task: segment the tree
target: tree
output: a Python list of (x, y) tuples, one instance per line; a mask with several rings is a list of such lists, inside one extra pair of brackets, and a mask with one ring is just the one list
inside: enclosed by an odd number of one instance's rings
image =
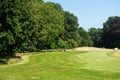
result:
[(103, 30), (99, 28), (98, 29), (94, 28), (90, 28), (88, 32), (91, 37), (93, 44), (93, 46), (98, 47), (102, 47), (103, 46), (102, 42), (102, 38)]
[(103, 38), (103, 42), (104, 46), (110, 48), (119, 47), (120, 49), (120, 17), (114, 16), (116, 17), (109, 17), (107, 21), (103, 24), (103, 33), (104, 31)]
[[(17, 52), (28, 52), (37, 51), (38, 49), (37, 47), (38, 41), (37, 41), (40, 36), (38, 36), (39, 34), (39, 30), (41, 26), (39, 25), (40, 19), (42, 15), (40, 13), (40, 6), (42, 6), (44, 4), (42, 0), (31, 0), (29, 1), (23, 1), (24, 4), (23, 11), (22, 10), (23, 15), (20, 19), (20, 23), (22, 23), (21, 28), (22, 28), (21, 35), (18, 39), (20, 39), (16, 41), (20, 41), (15, 45), (17, 45), (17, 49), (20, 50)], [(21, 42), (20, 44), (18, 43)]]
[(79, 29), (78, 27), (78, 32), (81, 38), (81, 44), (78, 45), (80, 46), (92, 46), (92, 42), (91, 38), (88, 33), (89, 32), (85, 31), (81, 26)]
[(41, 49), (46, 49), (46, 48), (48, 49), (53, 48), (53, 43), (55, 47), (55, 44), (57, 48), (57, 44), (59, 40), (59, 36), (64, 29), (64, 14), (62, 9), (60, 5), (59, 4), (51, 3), (53, 2), (49, 2), (47, 3), (46, 3), (42, 5), (41, 5), (39, 10), (40, 14), (37, 15), (41, 15), (39, 18), (39, 23), (38, 23), (39, 25), (37, 30), (39, 30), (39, 34), (38, 32), (39, 35), (36, 37), (38, 37), (37, 40), (38, 38), (37, 43), (38, 41), (37, 47)]
[(19, 21), (19, 15), (21, 15), (21, 10), (23, 7), (24, 6), (20, 3), (23, 1), (19, 0), (2, 0), (0, 3), (0, 47), (1, 45), (0, 50), (0, 55), (4, 56), (9, 55), (7, 56), (12, 56), (15, 48), (16, 38), (16, 37), (19, 33), (21, 30), (20, 24)]
[[(2, 0), (0, 3), (0, 55), (5, 56), (10, 56), (14, 55), (14, 52), (19, 52), (30, 51), (34, 51), (36, 47), (33, 35), (34, 34), (35, 26), (34, 28), (35, 23), (33, 17), (34, 13), (33, 15), (30, 11), (31, 11), (31, 5), (29, 5), (35, 1), (33, 0), (29, 0), (31, 1), (26, 0), (22, 1), (24, 0)], [(42, 2), (42, 0), (38, 0), (35, 2)]]
[[(5, 56), (12, 56), (15, 54), (13, 53), (22, 52), (29, 52), (36, 51), (40, 49), (47, 49), (66, 48), (72, 48), (77, 47), (81, 45), (83, 45), (82, 43), (83, 41), (85, 46), (86, 45), (90, 44), (89, 43), (87, 39), (88, 37), (86, 39), (82, 41), (82, 33), (80, 33), (80, 28), (78, 32), (78, 21), (77, 17), (73, 14), (67, 11), (64, 11), (60, 5), (60, 4), (49, 2), (46, 3), (42, 0), (1, 0), (0, 3), (0, 55)], [(87, 35), (87, 34), (83, 29), (82, 31)]]
[(73, 14), (68, 12), (68, 11), (63, 12), (65, 13), (64, 18), (65, 16), (64, 28), (65, 32), (64, 30), (64, 39), (63, 40), (68, 42), (69, 45), (75, 45), (70, 47), (68, 45), (68, 48), (78, 47), (79, 46), (75, 44), (79, 44), (78, 43), (80, 39), (80, 36), (78, 34), (77, 29), (78, 31), (78, 26), (79, 26), (77, 17)]

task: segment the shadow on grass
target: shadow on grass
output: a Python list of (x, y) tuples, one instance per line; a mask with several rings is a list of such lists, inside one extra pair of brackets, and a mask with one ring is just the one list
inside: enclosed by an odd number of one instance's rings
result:
[(0, 65), (7, 64), (8, 59), (4, 58), (0, 58)]

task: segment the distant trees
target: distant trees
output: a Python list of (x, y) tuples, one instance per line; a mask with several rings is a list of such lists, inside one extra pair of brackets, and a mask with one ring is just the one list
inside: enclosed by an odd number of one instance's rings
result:
[(103, 46), (102, 42), (102, 38), (103, 30), (99, 28), (98, 29), (94, 28), (90, 28), (88, 32), (91, 37), (93, 44), (93, 46), (98, 47), (102, 47)]
[(100, 47), (113, 48), (117, 47), (120, 48), (120, 17), (116, 16), (112, 17), (109, 17), (107, 21), (104, 23), (103, 24), (103, 29), (90, 28), (89, 31), (89, 35), (91, 36), (93, 43), (94, 46), (96, 47)]
[(80, 46), (92, 46), (92, 41), (87, 31), (86, 31), (81, 27), (77, 27), (79, 26), (77, 17), (73, 14), (68, 12), (69, 11), (65, 11), (65, 20), (64, 25), (65, 31), (64, 32), (64, 36), (63, 40), (66, 41), (66, 48), (72, 48)]
[(81, 39), (81, 44), (80, 42), (79, 46), (93, 46), (93, 43), (90, 36), (87, 31), (85, 31), (81, 26), (79, 29), (78, 27), (78, 32), (81, 38), (80, 41)]
[(107, 21), (103, 24), (103, 42), (104, 46), (110, 48), (119, 47), (120, 49), (120, 17), (116, 16), (114, 17), (109, 17)]

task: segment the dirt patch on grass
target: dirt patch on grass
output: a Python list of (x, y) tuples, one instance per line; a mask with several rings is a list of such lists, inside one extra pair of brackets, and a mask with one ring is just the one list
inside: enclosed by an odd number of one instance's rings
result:
[(114, 51), (113, 54), (114, 56), (119, 57), (120, 57), (120, 50), (116, 50), (118, 51)]
[(26, 55), (27, 54), (29, 53), (15, 53), (17, 54), (13, 57), (9, 59), (8, 58), (7, 64), (11, 64), (20, 62), (21, 60), (22, 62), (22, 56)]
[(8, 58), (7, 64), (11, 64), (19, 62), (23, 59), (20, 58), (26, 54), (23, 53), (17, 53), (15, 56), (9, 59)]
[(72, 50), (83, 51), (112, 51), (112, 49), (101, 48), (89, 47), (77, 47), (79, 48), (75, 48)]
[(10, 58), (7, 62), (7, 64), (11, 64), (19, 62), (23, 59), (20, 58)]
[(21, 57), (25, 57), (23, 56), (32, 54), (33, 55), (37, 53), (38, 52), (31, 52), (27, 53), (15, 53), (17, 54), (13, 57), (7, 60), (9, 61), (5, 62), (8, 64), (12, 64), (22, 62), (20, 61), (25, 60)]

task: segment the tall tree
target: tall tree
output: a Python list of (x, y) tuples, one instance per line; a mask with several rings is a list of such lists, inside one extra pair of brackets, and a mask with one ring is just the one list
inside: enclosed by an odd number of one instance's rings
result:
[(107, 21), (102, 25), (104, 26), (103, 29), (104, 34), (103, 37), (103, 42), (104, 46), (110, 48), (119, 47), (120, 49), (120, 17), (114, 16), (116, 17), (109, 17)]
[(11, 56), (15, 48), (16, 39), (15, 41), (15, 39), (17, 35), (18, 35), (21, 30), (20, 24), (19, 21), (19, 15), (21, 15), (21, 10), (23, 5), (20, 3), (23, 1), (19, 0), (3, 0), (1, 1), (0, 2), (0, 55), (9, 55)]
[[(68, 49), (70, 44), (71, 47), (70, 48), (73, 47), (77, 47), (78, 46), (78, 42), (77, 44), (78, 40), (80, 40), (80, 36), (78, 34), (77, 29), (78, 31), (78, 26), (79, 26), (77, 17), (73, 14), (68, 12), (69, 11), (65, 11), (65, 17), (64, 28), (65, 26), (64, 30), (65, 28), (64, 35), (64, 40), (69, 42), (68, 43), (68, 45), (67, 43), (68, 47), (67, 45)], [(74, 46), (72, 46), (71, 45), (73, 45), (74, 43)]]
[(40, 43), (36, 45), (41, 49), (49, 48), (47, 49), (53, 48), (53, 45), (55, 45), (54, 48), (57, 47), (57, 43), (59, 39), (59, 35), (63, 32), (64, 28), (64, 14), (62, 9), (60, 5), (55, 3), (47, 2), (49, 3), (46, 3), (40, 7), (40, 14), (38, 14), (43, 16), (39, 17), (40, 18), (39, 22), (39, 26), (38, 29), (39, 27), (38, 31), (39, 29), (39, 34), (38, 39), (39, 37), (38, 41)]
[[(35, 24), (33, 24), (34, 22), (33, 15), (35, 15), (31, 13), (31, 8), (30, 4), (34, 2), (34, 0), (29, 0), (31, 1), (25, 0), (2, 0), (0, 3), (0, 47), (1, 45), (0, 50), (0, 54), (3, 55), (13, 55), (13, 52), (19, 52), (23, 51), (21, 52), (28, 51), (33, 51), (35, 48), (33, 37), (34, 27)], [(37, 0), (39, 1), (35, 1), (38, 2), (42, 2), (42, 0)]]

